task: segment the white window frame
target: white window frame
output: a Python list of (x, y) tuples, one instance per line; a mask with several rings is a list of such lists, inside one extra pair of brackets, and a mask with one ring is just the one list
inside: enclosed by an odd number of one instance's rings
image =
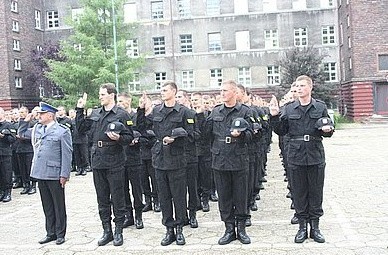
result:
[(84, 8), (73, 8), (72, 11), (71, 16), (72, 14), (72, 20), (75, 22), (79, 23), (80, 21), (80, 15), (81, 17), (84, 13)]
[(220, 15), (220, 0), (206, 0), (206, 12), (208, 16), (216, 16)]
[(215, 69), (210, 69), (210, 87), (220, 87), (222, 85), (223, 79), (223, 72), (221, 68), (213, 68)]
[(76, 43), (72, 45), (74, 46), (73, 47), (75, 51), (82, 51), (82, 46), (79, 42), (78, 44)]
[(181, 34), (180, 37), (180, 47), (181, 53), (192, 53), (193, 51), (193, 45), (192, 34)]
[(279, 66), (269, 65), (271, 66), (267, 66), (267, 85), (280, 85), (281, 82), (280, 77), (280, 68)]
[(18, 13), (18, 2), (16, 1), (11, 1), (11, 11), (15, 13)]
[(194, 70), (185, 70), (181, 72), (181, 82), (182, 88), (187, 88), (185, 89), (193, 88), (195, 87), (195, 83)]
[(21, 59), (14, 59), (14, 70), (17, 71), (21, 71)]
[(14, 39), (13, 40), (13, 50), (16, 51), (20, 51), (20, 40)]
[(23, 88), (22, 81), (22, 77), (15, 76), (14, 80), (15, 84), (15, 88)]
[(239, 15), (243, 14), (247, 14), (249, 13), (248, 4), (248, 0), (234, 0), (234, 14)]
[(154, 55), (164, 55), (166, 54), (165, 37), (163, 36), (159, 36), (161, 37), (153, 37), (153, 41)]
[(40, 10), (36, 10), (35, 8), (35, 29), (42, 29), (41, 16), (41, 12)]
[(349, 49), (352, 48), (352, 43), (351, 38), (352, 37), (348, 36), (348, 47)]
[(352, 62), (352, 58), (350, 56), (349, 59), (349, 69), (352, 70), (353, 66)]
[(45, 96), (45, 90), (43, 86), (42, 85), (41, 83), (39, 86), (39, 97), (42, 98)]
[(155, 88), (156, 90), (160, 90), (163, 82), (167, 80), (167, 73), (165, 72), (156, 72), (155, 75), (155, 85), (156, 83)]
[(42, 51), (43, 49), (41, 45), (37, 45), (36, 48), (37, 51)]
[(59, 15), (58, 11), (48, 11), (46, 12), (47, 24), (47, 28), (51, 29), (60, 27), (59, 26)]
[(327, 8), (334, 7), (335, 1), (333, 0), (321, 0), (320, 6), (323, 8)]
[(277, 0), (263, 0), (263, 12), (273, 12), (277, 10)]
[(303, 27), (305, 28), (295, 28), (294, 31), (294, 46), (297, 47), (301, 47), (308, 46), (308, 31), (307, 27)]
[(137, 92), (141, 90), (140, 85), (140, 73), (134, 73), (132, 79), (128, 84), (128, 88), (130, 92)]
[(322, 31), (321, 29), (322, 35), (322, 45), (334, 45), (336, 41), (335, 36), (335, 26), (333, 25), (329, 25), (327, 26), (322, 26)]
[(190, 0), (177, 0), (177, 2), (178, 14), (180, 18), (187, 18), (191, 17), (191, 5)]
[(340, 27), (340, 35), (341, 45), (343, 45), (344, 40), (343, 25), (341, 22)]
[(337, 66), (336, 62), (327, 62), (323, 64), (324, 66), (324, 72), (326, 75), (325, 81), (328, 82), (334, 82), (338, 81), (337, 72)]
[(295, 10), (304, 10), (307, 8), (307, 4), (306, 2), (308, 1), (304, 0), (293, 0), (292, 3), (292, 9)]
[(12, 31), (15, 32), (19, 32), (20, 31), (19, 28), (19, 21), (15, 20), (12, 20)]
[(163, 19), (164, 17), (164, 6), (163, 1), (152, 1), (151, 4), (151, 19), (154, 20)]
[(219, 32), (215, 32), (217, 33), (208, 33), (208, 48), (209, 52), (222, 51), (221, 37), (221, 33)]
[(278, 31), (277, 29), (269, 29), (264, 31), (265, 45), (265, 49), (274, 49), (279, 48), (279, 44)]
[(137, 3), (124, 3), (124, 23), (129, 23), (137, 21)]
[(241, 51), (251, 50), (250, 49), (250, 31), (248, 30), (244, 31), (236, 31), (235, 34), (236, 46), (236, 50)]
[(251, 86), (252, 81), (251, 74), (251, 68), (249, 67), (239, 67), (238, 70), (238, 83), (242, 84), (244, 86)]
[(133, 58), (138, 58), (139, 56), (139, 50), (138, 39), (136, 38), (137, 39), (132, 39), (126, 40), (126, 52), (128, 57)]

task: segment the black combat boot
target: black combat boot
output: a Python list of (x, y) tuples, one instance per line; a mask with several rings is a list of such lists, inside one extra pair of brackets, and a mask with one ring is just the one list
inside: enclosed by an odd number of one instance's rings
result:
[(326, 242), (325, 241), (325, 239), (322, 233), (320, 232), (319, 227), (319, 219), (313, 219), (312, 221), (311, 219), (310, 225), (311, 229), (310, 230), (310, 238), (313, 238), (315, 242), (322, 243)]
[(245, 220), (238, 220), (237, 225), (237, 239), (243, 244), (250, 244), (251, 242), (250, 238), (247, 234), (245, 228), (246, 228), (246, 224)]
[(2, 201), (5, 202), (10, 202), (12, 200), (11, 195), (11, 189), (6, 189), (8, 190), (5, 190), (4, 196)]
[(291, 224), (298, 224), (299, 223), (299, 219), (294, 215), (291, 220)]
[(202, 198), (203, 199), (202, 204), (202, 211), (205, 212), (209, 212), (210, 210), (209, 202), (209, 198), (207, 195)]
[(225, 227), (226, 229), (224, 235), (219, 239), (218, 244), (220, 245), (224, 245), (228, 244), (233, 241), (236, 240), (236, 236), (235, 227), (234, 223), (231, 223), (225, 222)]
[(250, 206), (250, 210), (255, 211), (259, 210), (258, 209), (258, 207), (256, 201), (254, 200), (252, 205)]
[(174, 228), (172, 227), (166, 227), (167, 231), (165, 236), (162, 240), (161, 243), (162, 246), (166, 246), (171, 244), (172, 243), (176, 240), (176, 237), (174, 232)]
[(154, 212), (161, 212), (160, 202), (159, 201), (157, 197), (155, 197), (154, 200)]
[(106, 223), (103, 223), (103, 231), (104, 229), (103, 235), (99, 240), (98, 242), (98, 246), (103, 246), (107, 244), (113, 240), (113, 236), (111, 224), (110, 222)]
[(12, 187), (13, 189), (22, 188), (23, 186), (23, 185), (22, 181), (20, 177), (19, 177), (15, 178), (15, 179), (13, 183), (13, 187)]
[(1, 190), (0, 191), (0, 201), (4, 201), (3, 200), (5, 194), (5, 191)]
[(36, 181), (32, 181), (32, 183), (28, 192), (28, 195), (31, 195), (36, 193)]
[(143, 221), (142, 218), (142, 211), (137, 211), (139, 212), (135, 212), (135, 223), (136, 229), (143, 229), (144, 227)]
[(113, 245), (115, 246), (119, 246), (123, 245), (123, 237), (122, 233), (123, 231), (123, 227), (121, 226), (117, 226), (116, 224), (115, 231), (115, 232), (113, 236)]
[[(189, 211), (189, 224), (191, 228), (198, 228), (198, 222), (196, 218), (196, 211)], [(178, 237), (178, 232), (177, 235)]]
[(181, 225), (178, 225), (176, 228), (176, 244), (179, 245), (185, 245), (185, 239), (183, 233), (183, 229)]
[(145, 212), (151, 211), (152, 209), (151, 197), (147, 195), (145, 197), (145, 204), (142, 211)]
[(28, 194), (28, 193), (30, 189), (30, 184), (31, 183), (27, 182), (23, 184), (23, 189), (20, 193), (21, 195)]
[(123, 228), (128, 228), (126, 227), (133, 226), (135, 224), (134, 221), (133, 214), (131, 210), (130, 212), (126, 214), (124, 220), (123, 224)]
[(299, 229), (296, 235), (295, 236), (294, 242), (297, 243), (302, 243), (306, 240), (308, 236), (307, 235), (307, 223), (305, 219), (299, 219)]
[(82, 175), (83, 169), (82, 167), (78, 167), (76, 171), (75, 176), (79, 176)]

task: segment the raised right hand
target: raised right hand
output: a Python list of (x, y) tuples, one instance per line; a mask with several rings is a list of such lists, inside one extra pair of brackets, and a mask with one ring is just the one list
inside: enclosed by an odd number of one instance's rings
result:
[(278, 101), (274, 95), (273, 94), (269, 104), (270, 114), (273, 116), (275, 116), (279, 114), (280, 108), (279, 110), (279, 105)]

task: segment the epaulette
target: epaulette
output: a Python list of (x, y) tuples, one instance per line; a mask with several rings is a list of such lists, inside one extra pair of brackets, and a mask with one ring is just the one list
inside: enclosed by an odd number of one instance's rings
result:
[(67, 125), (61, 124), (59, 122), (59, 126), (65, 129), (69, 129), (69, 127), (65, 126)]
[(317, 103), (318, 102), (326, 105), (327, 104), (323, 101), (318, 99), (315, 99)]

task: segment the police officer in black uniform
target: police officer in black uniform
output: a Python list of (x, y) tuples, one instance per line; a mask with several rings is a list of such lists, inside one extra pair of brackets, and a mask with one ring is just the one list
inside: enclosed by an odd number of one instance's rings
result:
[[(90, 116), (85, 118), (84, 113), (84, 109), (87, 95), (79, 99), (77, 104), (76, 127), (81, 133), (91, 129), (93, 133), (91, 135), (93, 143), (91, 154), (91, 166), (93, 170), (93, 179), (97, 195), (97, 199), (100, 217), (104, 231), (102, 238), (98, 242), (98, 246), (103, 246), (113, 240), (113, 246), (121, 246), (123, 242), (122, 230), (126, 211), (125, 207), (124, 182), (124, 178), (125, 170), (124, 166), (125, 160), (124, 146), (128, 145), (133, 139), (132, 128), (127, 124), (130, 119), (128, 112), (116, 105), (116, 96), (117, 92), (113, 83), (105, 83), (100, 86), (99, 93), (99, 97), (102, 107), (93, 110)], [(117, 121), (121, 122), (125, 127), (119, 134), (115, 132), (109, 132), (105, 133), (109, 124)], [(113, 205), (113, 210), (115, 226), (115, 234), (112, 233), (111, 218), (111, 211)]]
[[(242, 244), (250, 244), (250, 239), (245, 230), (246, 219), (249, 217), (247, 209), (249, 160), (248, 153), (248, 143), (252, 140), (253, 133), (250, 124), (244, 131), (240, 131), (236, 128), (231, 131), (232, 123), (235, 119), (240, 118), (251, 124), (252, 113), (248, 106), (238, 103), (236, 98), (237, 86), (234, 81), (224, 81), (221, 87), (221, 97), (224, 103), (215, 107), (208, 118), (202, 130), (205, 136), (212, 140), (212, 167), (214, 170), (214, 177), (219, 198), (219, 208), (221, 216), (221, 220), (225, 223), (226, 230), (223, 236), (217, 241), (221, 245), (227, 244), (236, 239), (235, 222), (237, 222), (237, 237)], [(235, 123), (235, 127), (245, 124), (241, 121)]]
[(296, 79), (296, 87), (298, 94), (298, 99), (286, 106), (279, 117), (279, 104), (274, 96), (270, 103), (271, 122), (277, 135), (289, 135), (288, 154), (288, 169), (290, 173), (293, 190), (293, 196), (296, 213), (299, 223), (299, 230), (294, 238), (295, 243), (301, 243), (308, 238), (307, 227), (308, 222), (311, 224), (310, 236), (315, 241), (321, 243), (326, 241), (319, 229), (319, 219), (323, 214), (322, 204), (325, 166), (325, 156), (322, 141), (322, 137), (331, 137), (334, 131), (334, 127), (328, 122), (324, 123), (321, 118), (328, 117), (327, 107), (324, 102), (315, 99), (311, 96), (313, 85), (311, 78), (303, 74)]
[[(182, 230), (184, 224), (186, 220), (186, 168), (187, 164), (186, 151), (186, 142), (193, 142), (194, 121), (190, 119), (187, 109), (176, 102), (175, 97), (177, 90), (177, 86), (173, 81), (168, 81), (161, 87), (161, 96), (164, 103), (154, 107), (151, 114), (145, 117), (145, 102), (148, 97), (144, 94), (142, 98), (142, 104), (138, 112), (137, 127), (143, 132), (152, 126), (156, 136), (157, 140), (152, 149), (152, 160), (155, 172), (158, 188), (160, 203), (162, 211), (162, 222), (166, 227), (167, 231), (165, 237), (161, 240), (161, 245), (165, 246), (170, 244), (175, 241), (177, 245), (185, 245), (185, 240)], [(173, 129), (182, 129), (187, 133), (173, 138)], [(176, 233), (173, 231), (176, 227)]]

